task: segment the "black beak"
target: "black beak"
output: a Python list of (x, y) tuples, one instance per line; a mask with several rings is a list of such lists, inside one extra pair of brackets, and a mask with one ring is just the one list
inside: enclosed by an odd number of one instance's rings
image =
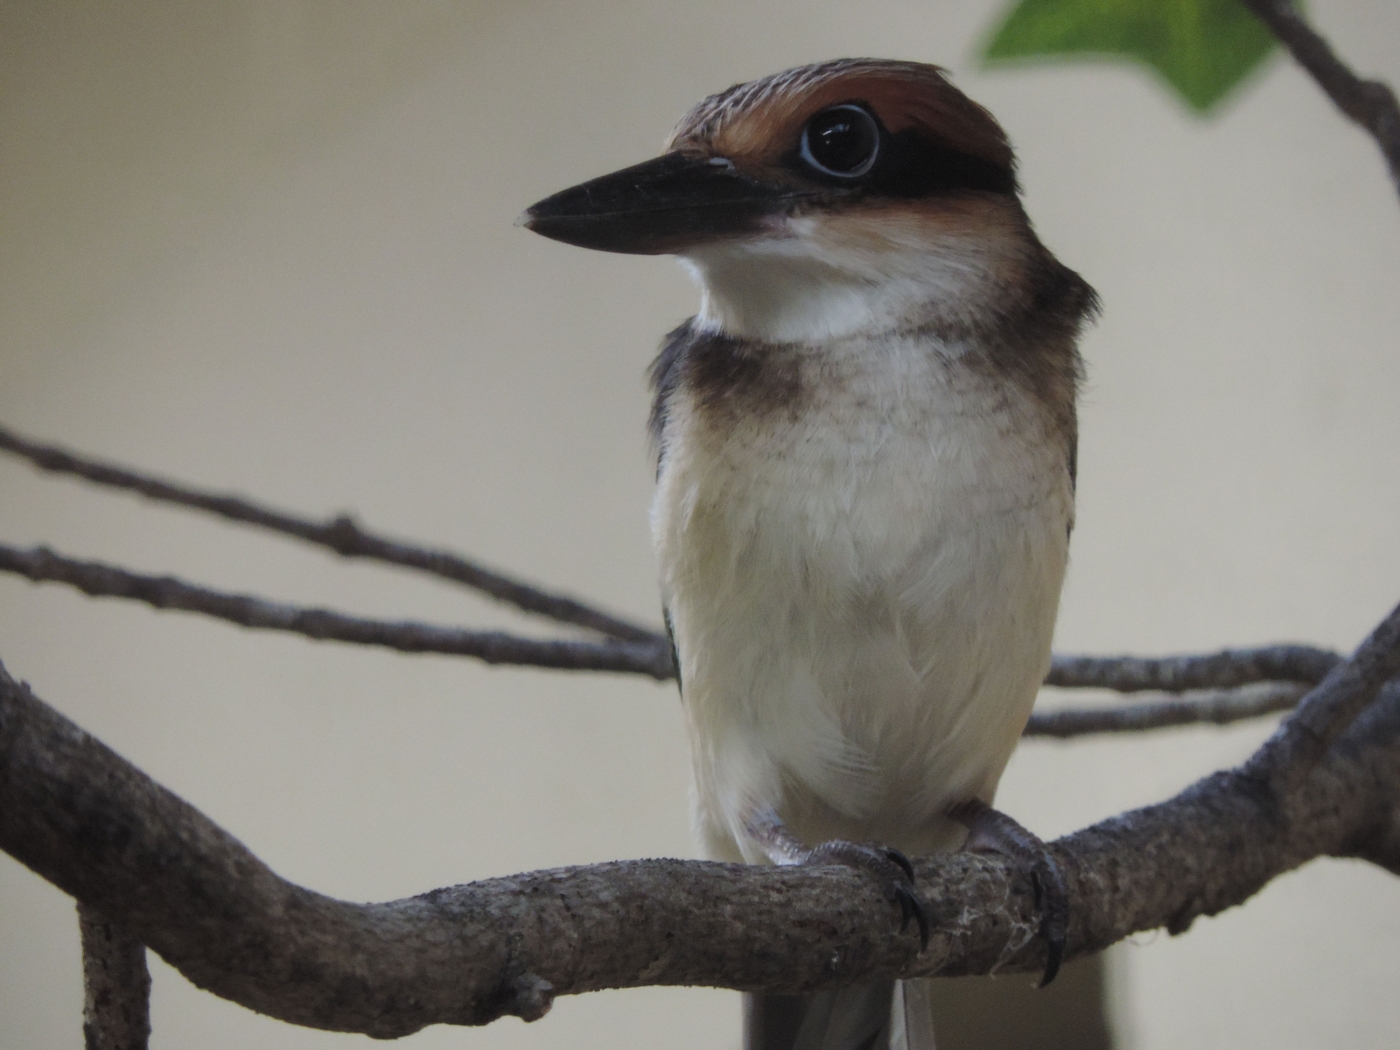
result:
[(544, 236), (573, 245), (605, 251), (638, 254), (676, 253), (711, 240), (758, 230), (763, 218), (780, 210), (783, 203), (799, 195), (794, 190), (766, 185), (738, 172), (730, 162), (722, 158), (699, 157), (671, 153), (556, 193), (525, 210), (518, 223)]

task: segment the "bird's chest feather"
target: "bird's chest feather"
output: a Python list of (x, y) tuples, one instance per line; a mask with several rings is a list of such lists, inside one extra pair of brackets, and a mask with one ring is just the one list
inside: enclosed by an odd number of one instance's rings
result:
[[(907, 821), (912, 811), (941, 805), (941, 784), (997, 776), (1017, 732), (1044, 666), (1063, 568), (1072, 501), (1064, 451), (1034, 403), (957, 351), (914, 337), (807, 351), (785, 348), (768, 361), (689, 363), (665, 405), (662, 463), (652, 517), (664, 595), (676, 634), (700, 791), (730, 824), (750, 796), (771, 799), (775, 791), (801, 805), (827, 807), (858, 821), (867, 813)], [(990, 691), (995, 702), (978, 727), (963, 716)], [(969, 766), (954, 753), (961, 748), (991, 755)]]

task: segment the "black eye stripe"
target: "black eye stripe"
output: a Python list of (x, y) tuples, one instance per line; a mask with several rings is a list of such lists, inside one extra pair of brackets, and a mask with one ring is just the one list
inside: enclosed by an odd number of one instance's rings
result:
[(888, 136), (880, 162), (861, 183), (872, 194), (891, 197), (916, 198), (958, 191), (981, 191), (1015, 196), (1018, 190), (1014, 171), (1010, 168), (948, 147), (912, 129), (908, 129)]

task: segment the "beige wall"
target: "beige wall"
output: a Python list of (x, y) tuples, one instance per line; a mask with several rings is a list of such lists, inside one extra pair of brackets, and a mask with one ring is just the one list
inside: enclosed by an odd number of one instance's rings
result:
[[(1046, 241), (1102, 291), (1107, 313), (1088, 341), (1079, 525), (1058, 643), (1063, 650), (1160, 652), (1293, 639), (1349, 646), (1400, 596), (1400, 353), (1400, 210), (1375, 153), (1289, 64), (1276, 61), (1211, 123), (1191, 119), (1144, 74), (1104, 64), (983, 74), (970, 57), (995, 5), (932, 0), (547, 3), (5, 1), (0, 18), (0, 420), (32, 434), (319, 515), (349, 507), (382, 529), (470, 552), (654, 621), (642, 373), (659, 335), (693, 309), (694, 292), (671, 263), (574, 252), (511, 227), (516, 212), (545, 193), (654, 153), (670, 122), (704, 93), (789, 64), (859, 52), (941, 61), (1005, 122), (1019, 148), (1030, 209)], [(503, 670), (258, 634), (0, 577), (0, 658), (51, 702), (234, 832), (284, 875), (331, 894), (373, 900), (520, 869), (647, 855), (689, 855), (685, 752), (672, 689), (639, 680)], [(1400, 885), (1360, 864), (1316, 863), (1179, 939), (1150, 935), (1113, 953), (1115, 1008), (1123, 1045), (1137, 1048), (1393, 1046), (1400, 1023)], [(282, 598), (376, 614), (541, 629), (466, 594), (0, 464), (0, 537)], [(1173, 793), (1197, 775), (1243, 757), (1266, 730), (1172, 731), (1137, 740), (1028, 744), (1011, 764), (1001, 802), (1046, 835)], [(0, 857), (0, 1049), (77, 1045), (81, 990), (72, 903), (15, 863)], [(738, 1005), (730, 992), (652, 989), (561, 1000), (542, 1023), (420, 1033), (414, 1047), (734, 1047)], [(362, 1038), (291, 1029), (200, 993), (155, 962), (155, 1047), (343, 1047)], [(1308, 9), (1357, 65), (1400, 82), (1400, 6), (1363, 0), (1313, 0)]]

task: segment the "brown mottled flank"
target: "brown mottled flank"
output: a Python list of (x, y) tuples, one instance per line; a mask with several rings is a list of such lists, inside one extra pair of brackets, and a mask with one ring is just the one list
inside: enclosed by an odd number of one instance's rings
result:
[(683, 385), (706, 411), (717, 415), (756, 414), (781, 408), (796, 412), (803, 387), (801, 349), (794, 346), (771, 345), (697, 329), (693, 317), (667, 335), (650, 372), (654, 395), (650, 419), (650, 434), (659, 451), (667, 417), (669, 400)]
[(666, 144), (667, 150), (693, 148), (727, 157), (743, 170), (768, 169), (775, 165), (788, 143), (795, 142), (804, 122), (826, 106), (859, 100), (870, 105), (891, 133), (914, 129), (952, 150), (985, 160), (1009, 171), (1014, 168), (1014, 157), (1004, 132), (991, 114), (952, 85), (939, 67), (918, 63), (859, 58), (838, 60), (796, 68), (734, 86), (697, 104), (677, 125)]
[(1071, 483), (1077, 479), (1077, 392), (1083, 377), (1083, 360), (1077, 349), (1077, 339), (1085, 323), (1100, 310), (1096, 292), (1074, 271), (1062, 264), (1036, 240), (1032, 241), (1036, 250), (1015, 285), (1016, 293), (978, 344), (984, 349), (986, 364), (1001, 374), (1009, 376), (1036, 399), (1051, 419), (1065, 446)]

